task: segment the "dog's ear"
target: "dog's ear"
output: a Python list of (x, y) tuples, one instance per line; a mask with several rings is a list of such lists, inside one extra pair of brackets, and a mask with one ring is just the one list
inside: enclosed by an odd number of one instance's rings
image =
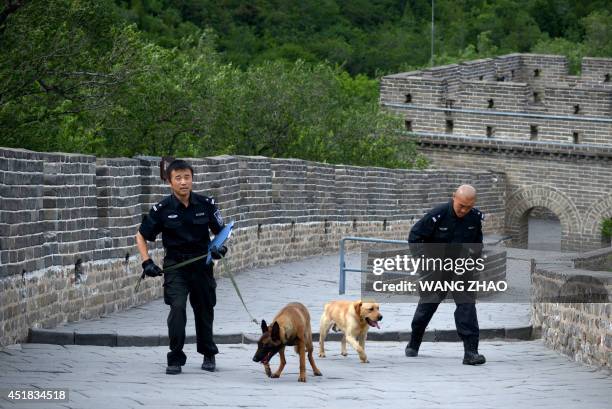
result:
[(359, 316), (361, 315), (361, 311), (362, 301), (359, 301), (354, 303), (354, 306), (357, 316)]
[(272, 329), (271, 336), (272, 340), (276, 341), (280, 341), (280, 327), (278, 323), (279, 322), (274, 322), (273, 326), (272, 324)]
[(266, 321), (264, 320), (262, 320), (261, 325), (262, 333), (266, 333), (268, 331), (268, 327)]

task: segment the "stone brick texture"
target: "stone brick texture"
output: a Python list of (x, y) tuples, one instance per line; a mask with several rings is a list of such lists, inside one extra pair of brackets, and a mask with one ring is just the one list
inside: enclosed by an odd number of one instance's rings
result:
[[(532, 306), (532, 323), (541, 335), (543, 340), (546, 345), (568, 356), (576, 361), (606, 369), (612, 369), (612, 335), (611, 329), (612, 304), (609, 299), (612, 292), (612, 279), (609, 272), (600, 272), (580, 270), (569, 267), (563, 268), (548, 266), (537, 266), (532, 272), (533, 297)], [(545, 296), (560, 295), (569, 281), (575, 289), (577, 284), (591, 289), (583, 292), (592, 294), (583, 300), (573, 297), (565, 302), (546, 302)], [(594, 301), (592, 297), (599, 297), (603, 294), (604, 298), (596, 302), (587, 302)], [(596, 288), (592, 283), (597, 283)]]
[[(110, 158), (58, 153), (44, 153), (0, 148), (0, 341), (2, 345), (24, 341), (29, 327), (50, 328), (65, 322), (93, 318), (161, 297), (162, 291), (160, 280), (144, 280), (138, 292), (133, 291), (141, 270), (134, 237), (142, 218), (154, 204), (171, 191), (159, 176), (159, 157)], [(394, 170), (382, 168), (333, 165), (290, 159), (273, 159), (261, 157), (221, 156), (190, 160), (195, 170), (194, 191), (215, 197), (226, 220), (235, 220), (237, 229), (232, 239), (229, 256), (216, 267), (217, 274), (302, 258), (306, 256), (338, 251), (338, 240), (348, 235), (405, 239), (412, 225), (430, 208), (449, 199), (454, 189), (462, 183), (472, 183), (480, 192), (479, 206), (487, 215), (485, 232), (499, 234), (504, 227), (506, 195), (504, 175), (487, 171)], [(155, 260), (161, 262), (163, 251), (160, 238), (150, 249)]]
[(578, 146), (561, 146), (550, 144), (488, 140), (480, 138), (458, 137), (417, 136), (420, 151), (432, 161), (432, 167), (437, 169), (486, 170), (502, 172), (506, 175), (507, 210), (505, 214), (505, 232), (512, 237), (510, 245), (523, 248), (527, 246), (528, 217), (532, 209), (542, 207), (548, 209), (559, 219), (561, 226), (561, 249), (569, 251), (588, 251), (610, 245), (601, 232), (602, 219), (612, 216), (612, 147), (605, 147), (595, 150)]
[(586, 251), (610, 245), (600, 232), (603, 218), (612, 217), (612, 68), (612, 59), (583, 58), (581, 76), (569, 76), (567, 60), (563, 56), (527, 54), (511, 54), (505, 56), (386, 76), (381, 81), (380, 103), (383, 107), (402, 116), (406, 120), (407, 138), (417, 141), (421, 152), (431, 159), (433, 167), (438, 169), (487, 170), (502, 172), (507, 176), (507, 206), (505, 230), (512, 238), (511, 244), (520, 248), (527, 245), (528, 217), (533, 208), (546, 208), (560, 220), (562, 231), (561, 246), (563, 250)]
[[(582, 74), (578, 76), (569, 76), (566, 58), (561, 56), (526, 54), (513, 54), (505, 56), (386, 76), (382, 78), (380, 91), (380, 103), (391, 111), (400, 113), (411, 125), (411, 130), (418, 133), (446, 133), (518, 140), (536, 140), (552, 142), (569, 143), (600, 144), (609, 144), (612, 133), (612, 79), (612, 59), (584, 58), (582, 62)], [(447, 125), (447, 121), (454, 122), (451, 130)]]
[(612, 272), (612, 247), (608, 247), (583, 253), (574, 259), (574, 267), (578, 269), (583, 269), (597, 271), (608, 271)]

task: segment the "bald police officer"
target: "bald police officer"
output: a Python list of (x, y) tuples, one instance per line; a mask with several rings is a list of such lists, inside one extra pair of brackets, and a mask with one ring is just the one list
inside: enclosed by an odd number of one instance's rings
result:
[[(193, 168), (184, 160), (173, 160), (166, 170), (166, 178), (173, 193), (153, 206), (148, 215), (142, 223), (136, 236), (137, 246), (143, 261), (142, 265), (145, 275), (152, 277), (161, 275), (162, 271), (148, 255), (147, 241), (154, 242), (158, 234), (162, 232), (162, 241), (165, 249), (164, 268), (171, 266), (207, 253), (210, 240), (209, 230), (216, 235), (223, 229), (224, 222), (213, 198), (192, 192)], [(197, 261), (164, 274), (164, 301), (171, 308), (167, 319), (170, 347), (167, 357), (166, 374), (179, 374), (186, 361), (186, 356), (183, 351), (185, 341), (186, 305), (188, 295), (194, 314), (197, 343), (197, 351), (204, 356), (201, 368), (208, 371), (215, 371), (215, 355), (219, 352), (213, 340), (214, 307), (216, 303), (216, 285), (212, 265), (206, 265), (206, 258)], [(226, 249), (212, 254), (213, 258), (218, 259), (224, 256)]]
[[(415, 224), (411, 230), (408, 239), (409, 243), (483, 243), (482, 225), (483, 214), (474, 207), (476, 200), (476, 191), (471, 185), (462, 185), (454, 193), (451, 200), (434, 208)], [(478, 353), (479, 331), (474, 295), (463, 292), (452, 292), (456, 304), (455, 321), (457, 331), (464, 344), (464, 355), (463, 364), (472, 365), (484, 364), (486, 360), (484, 356)], [(446, 297), (446, 292), (440, 291), (429, 293), (422, 293), (412, 321), (412, 332), (411, 339), (405, 350), (406, 357), (417, 357), (423, 337), (426, 328), (441, 301)]]

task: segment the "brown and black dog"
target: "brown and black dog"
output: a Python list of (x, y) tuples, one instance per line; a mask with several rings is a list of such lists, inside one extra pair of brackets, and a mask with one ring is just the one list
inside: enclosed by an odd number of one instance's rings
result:
[[(315, 376), (321, 376), (322, 374), (314, 362), (311, 324), (310, 319), (310, 315), (306, 307), (300, 303), (290, 303), (284, 306), (272, 321), (272, 325), (268, 326), (263, 319), (261, 325), (263, 334), (258, 342), (258, 348), (253, 358), (253, 361), (262, 363), (265, 368), (266, 375), (273, 378), (279, 378), (285, 366), (286, 362), (284, 351), (286, 346), (294, 346), (296, 351), (299, 355), (300, 361), (299, 382), (306, 382), (305, 354), (308, 353), (308, 359)], [(269, 364), (270, 359), (278, 352), (280, 356), (280, 365), (276, 372), (272, 374)]]

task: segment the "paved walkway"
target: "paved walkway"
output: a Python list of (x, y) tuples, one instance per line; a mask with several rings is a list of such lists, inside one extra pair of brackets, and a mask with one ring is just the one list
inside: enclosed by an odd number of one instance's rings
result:
[[(299, 261), (245, 271), (235, 275), (248, 308), (257, 320), (271, 320), (277, 311), (288, 302), (299, 301), (305, 304), (311, 313), (313, 332), (318, 332), (319, 320), (325, 302), (336, 299), (360, 299), (360, 278), (358, 273), (347, 273), (347, 294), (338, 296), (339, 257), (335, 254), (304, 259)], [(79, 336), (78, 344), (87, 344), (99, 342), (103, 345), (117, 345), (107, 337), (105, 341), (101, 335), (111, 335), (119, 339), (118, 345), (167, 345), (167, 334), (166, 319), (169, 309), (161, 299), (98, 319), (67, 324), (51, 330), (37, 333), (34, 342), (53, 343), (52, 336), (62, 333), (71, 337), (74, 332)], [(524, 339), (531, 337), (526, 330), (530, 325), (530, 303), (492, 303), (485, 300), (477, 305), (478, 315), (483, 339), (504, 337)], [(252, 323), (239, 300), (229, 279), (224, 277), (218, 280), (214, 330), (220, 342), (241, 342), (243, 334), (257, 334), (260, 328)], [(507, 276), (510, 290), (529, 292), (529, 261), (531, 257), (552, 262), (561, 262), (570, 258), (571, 254), (546, 251), (508, 249)], [(370, 331), (371, 339), (386, 340), (402, 340), (409, 336), (410, 326), (416, 303), (386, 303), (380, 308), (384, 317), (380, 330), (374, 329)], [(451, 301), (440, 306), (428, 328), (430, 335), (425, 339), (455, 340), (454, 305)], [(187, 342), (195, 342), (195, 332), (192, 309), (188, 306)], [(360, 261), (359, 254), (349, 254), (347, 265), (358, 267)], [(513, 328), (518, 331), (513, 335), (507, 335)]]
[[(503, 329), (529, 327), (530, 304), (479, 303), (478, 312), (483, 338), (506, 338), (501, 340), (481, 341), (480, 350), (487, 358), (487, 365), (476, 367), (461, 365), (462, 344), (447, 342), (425, 342), (418, 358), (405, 358), (403, 351), (406, 342), (384, 342), (371, 339), (385, 339), (385, 335), (396, 334), (395, 339), (405, 340), (415, 304), (382, 304), (384, 318), (381, 330), (372, 330), (366, 348), (370, 364), (361, 364), (350, 346), (348, 358), (339, 355), (340, 343), (330, 342), (327, 346), (327, 358), (315, 358), (324, 376), (314, 378), (309, 370), (307, 384), (297, 383), (298, 359), (293, 350), (287, 353), (288, 364), (281, 379), (266, 378), (260, 365), (252, 361), (256, 346), (245, 342), (255, 340), (258, 330), (245, 313), (228, 279), (218, 280), (218, 304), (216, 310), (215, 333), (225, 337), (217, 359), (218, 371), (213, 374), (200, 370), (201, 357), (192, 343), (185, 346), (188, 362), (179, 376), (164, 375), (167, 346), (132, 347), (111, 347), (87, 345), (19, 344), (0, 349), (0, 396), (6, 396), (9, 388), (64, 388), (69, 390), (69, 401), (61, 403), (15, 403), (0, 397), (0, 408), (168, 408), (185, 407), (230, 408), (336, 408), (357, 406), (361, 409), (387, 407), (471, 409), (476, 408), (557, 408), (601, 409), (610, 407), (611, 373), (579, 364), (544, 346), (541, 341), (509, 341), (511, 332)], [(354, 273), (348, 275), (346, 296), (338, 297), (338, 255), (331, 255), (242, 272), (236, 276), (247, 303), (256, 317), (269, 320), (287, 302), (300, 300), (311, 310), (315, 332), (324, 302), (337, 298), (359, 299), (359, 276)], [(109, 334), (115, 334), (115, 340), (139, 336), (144, 345), (164, 345), (166, 332), (165, 320), (168, 309), (160, 299), (142, 306), (95, 320), (64, 325), (46, 334), (81, 335), (81, 341), (101, 342)], [(528, 290), (530, 257), (553, 263), (566, 263), (572, 255), (543, 251), (508, 249), (508, 276), (511, 286), (519, 291)], [(453, 303), (441, 305), (429, 328), (430, 339), (449, 340), (436, 335), (454, 333)], [(193, 320), (190, 312), (187, 331), (193, 343)], [(353, 265), (359, 265), (359, 255), (353, 253), (348, 260)], [(248, 337), (231, 338), (245, 333), (254, 333)], [(271, 365), (279, 365), (276, 356)]]
[[(227, 408), (340, 408), (344, 407), (375, 408), (441, 408), (464, 409), (484, 408), (509, 409), (524, 408), (602, 409), (610, 407), (612, 379), (608, 373), (590, 368), (571, 361), (542, 345), (540, 341), (483, 342), (480, 349), (488, 359), (487, 365), (471, 367), (461, 364), (461, 345), (454, 343), (425, 343), (418, 358), (403, 357), (404, 342), (369, 342), (366, 347), (371, 363), (362, 365), (350, 347), (348, 357), (339, 356), (339, 343), (330, 343), (327, 359), (315, 358), (324, 376), (314, 378), (308, 370), (306, 384), (297, 383), (298, 358), (293, 351), (287, 353), (287, 366), (281, 379), (265, 378), (262, 366), (251, 361), (255, 345), (221, 345), (217, 373), (206, 373), (199, 369), (200, 360), (194, 345), (186, 346), (188, 361), (181, 376), (164, 375), (166, 347), (136, 347), (116, 348), (72, 345), (68, 346), (33, 344), (13, 345), (0, 351), (0, 388), (69, 388), (69, 401), (63, 404), (14, 404), (0, 398), (0, 408), (85, 408), (89, 409), (130, 408), (152, 409), (186, 407)], [(273, 368), (279, 363), (276, 357), (272, 361)]]

